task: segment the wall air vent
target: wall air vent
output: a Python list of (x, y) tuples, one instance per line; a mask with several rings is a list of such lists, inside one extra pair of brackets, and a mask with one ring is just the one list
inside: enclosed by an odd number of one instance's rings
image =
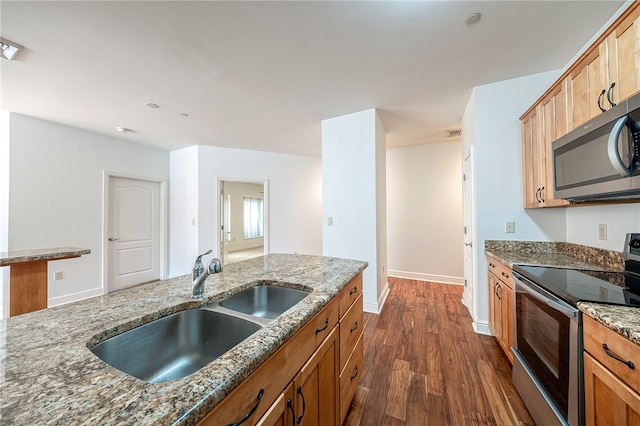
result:
[(447, 137), (457, 137), (461, 136), (461, 129), (456, 129), (452, 130), (447, 130)]

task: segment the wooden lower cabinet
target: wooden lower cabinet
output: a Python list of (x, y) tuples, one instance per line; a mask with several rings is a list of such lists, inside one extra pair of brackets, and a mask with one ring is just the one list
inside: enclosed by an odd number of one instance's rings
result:
[(335, 328), (312, 357), (305, 365), (293, 381), (294, 395), (294, 409), (296, 417), (296, 424), (304, 426), (338, 425), (338, 362), (339, 352), (337, 336), (339, 330)]
[[(333, 426), (341, 424), (349, 407), (362, 370), (362, 274), (355, 278), (322, 310), (199, 422), (198, 426), (220, 425), (267, 426), (275, 425), (310, 426)], [(341, 337), (340, 322), (349, 323), (353, 333), (358, 332), (357, 344), (352, 337)], [(340, 367), (341, 340), (345, 341), (346, 352), (350, 357), (342, 371)], [(342, 373), (355, 369), (358, 374), (352, 374), (351, 380), (342, 388)], [(341, 309), (345, 314), (339, 317)]]
[(640, 395), (634, 391), (590, 355), (585, 353), (584, 358), (586, 426), (635, 426), (640, 425)]
[(513, 285), (511, 275), (511, 269), (491, 257), (488, 257), (489, 268), (488, 277), (489, 323), (490, 330), (497, 340), (510, 362), (513, 363), (513, 355), (510, 350), (513, 345), (513, 323), (514, 301)]
[(640, 346), (627, 339), (584, 314), (583, 318), (584, 352), (584, 381), (586, 426), (623, 426), (640, 425), (640, 372), (637, 368), (640, 364)]

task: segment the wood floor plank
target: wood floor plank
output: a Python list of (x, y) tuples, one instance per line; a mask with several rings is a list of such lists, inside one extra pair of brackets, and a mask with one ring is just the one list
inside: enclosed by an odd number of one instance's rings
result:
[(403, 421), (406, 421), (407, 396), (411, 380), (414, 374), (410, 369), (410, 363), (396, 357), (392, 368), (390, 380), (390, 386), (387, 397), (385, 414)]
[(475, 334), (467, 308), (461, 303), (463, 287), (395, 278), (389, 278), (390, 294), (380, 315), (364, 313), (364, 372), (344, 425), (353, 426), (497, 425), (534, 425), (510, 379), (511, 367), (494, 337)]
[(369, 389), (362, 386), (358, 386), (355, 393), (353, 398), (348, 412), (344, 422), (343, 421), (343, 426), (357, 426), (361, 424), (362, 417), (363, 411), (367, 397), (368, 397)]

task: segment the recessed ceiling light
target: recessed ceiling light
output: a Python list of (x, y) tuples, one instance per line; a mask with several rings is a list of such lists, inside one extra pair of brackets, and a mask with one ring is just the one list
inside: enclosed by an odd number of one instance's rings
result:
[(159, 105), (151, 102), (149, 102), (145, 103), (146, 106), (150, 108), (156, 109), (159, 108)]
[(480, 20), (481, 16), (481, 14), (477, 12), (475, 13), (473, 13), (467, 17), (465, 21), (467, 25), (471, 25), (476, 23)]
[(0, 57), (10, 60), (13, 60), (21, 49), (24, 47), (22, 46), (10, 41), (0, 37)]

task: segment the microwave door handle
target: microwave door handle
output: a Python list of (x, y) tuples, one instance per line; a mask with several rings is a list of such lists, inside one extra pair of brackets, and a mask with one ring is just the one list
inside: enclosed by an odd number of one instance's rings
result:
[(607, 149), (610, 162), (614, 169), (622, 176), (630, 176), (630, 169), (622, 162), (618, 149), (618, 139), (628, 120), (628, 116), (625, 115), (618, 120), (613, 127), (609, 136)]

